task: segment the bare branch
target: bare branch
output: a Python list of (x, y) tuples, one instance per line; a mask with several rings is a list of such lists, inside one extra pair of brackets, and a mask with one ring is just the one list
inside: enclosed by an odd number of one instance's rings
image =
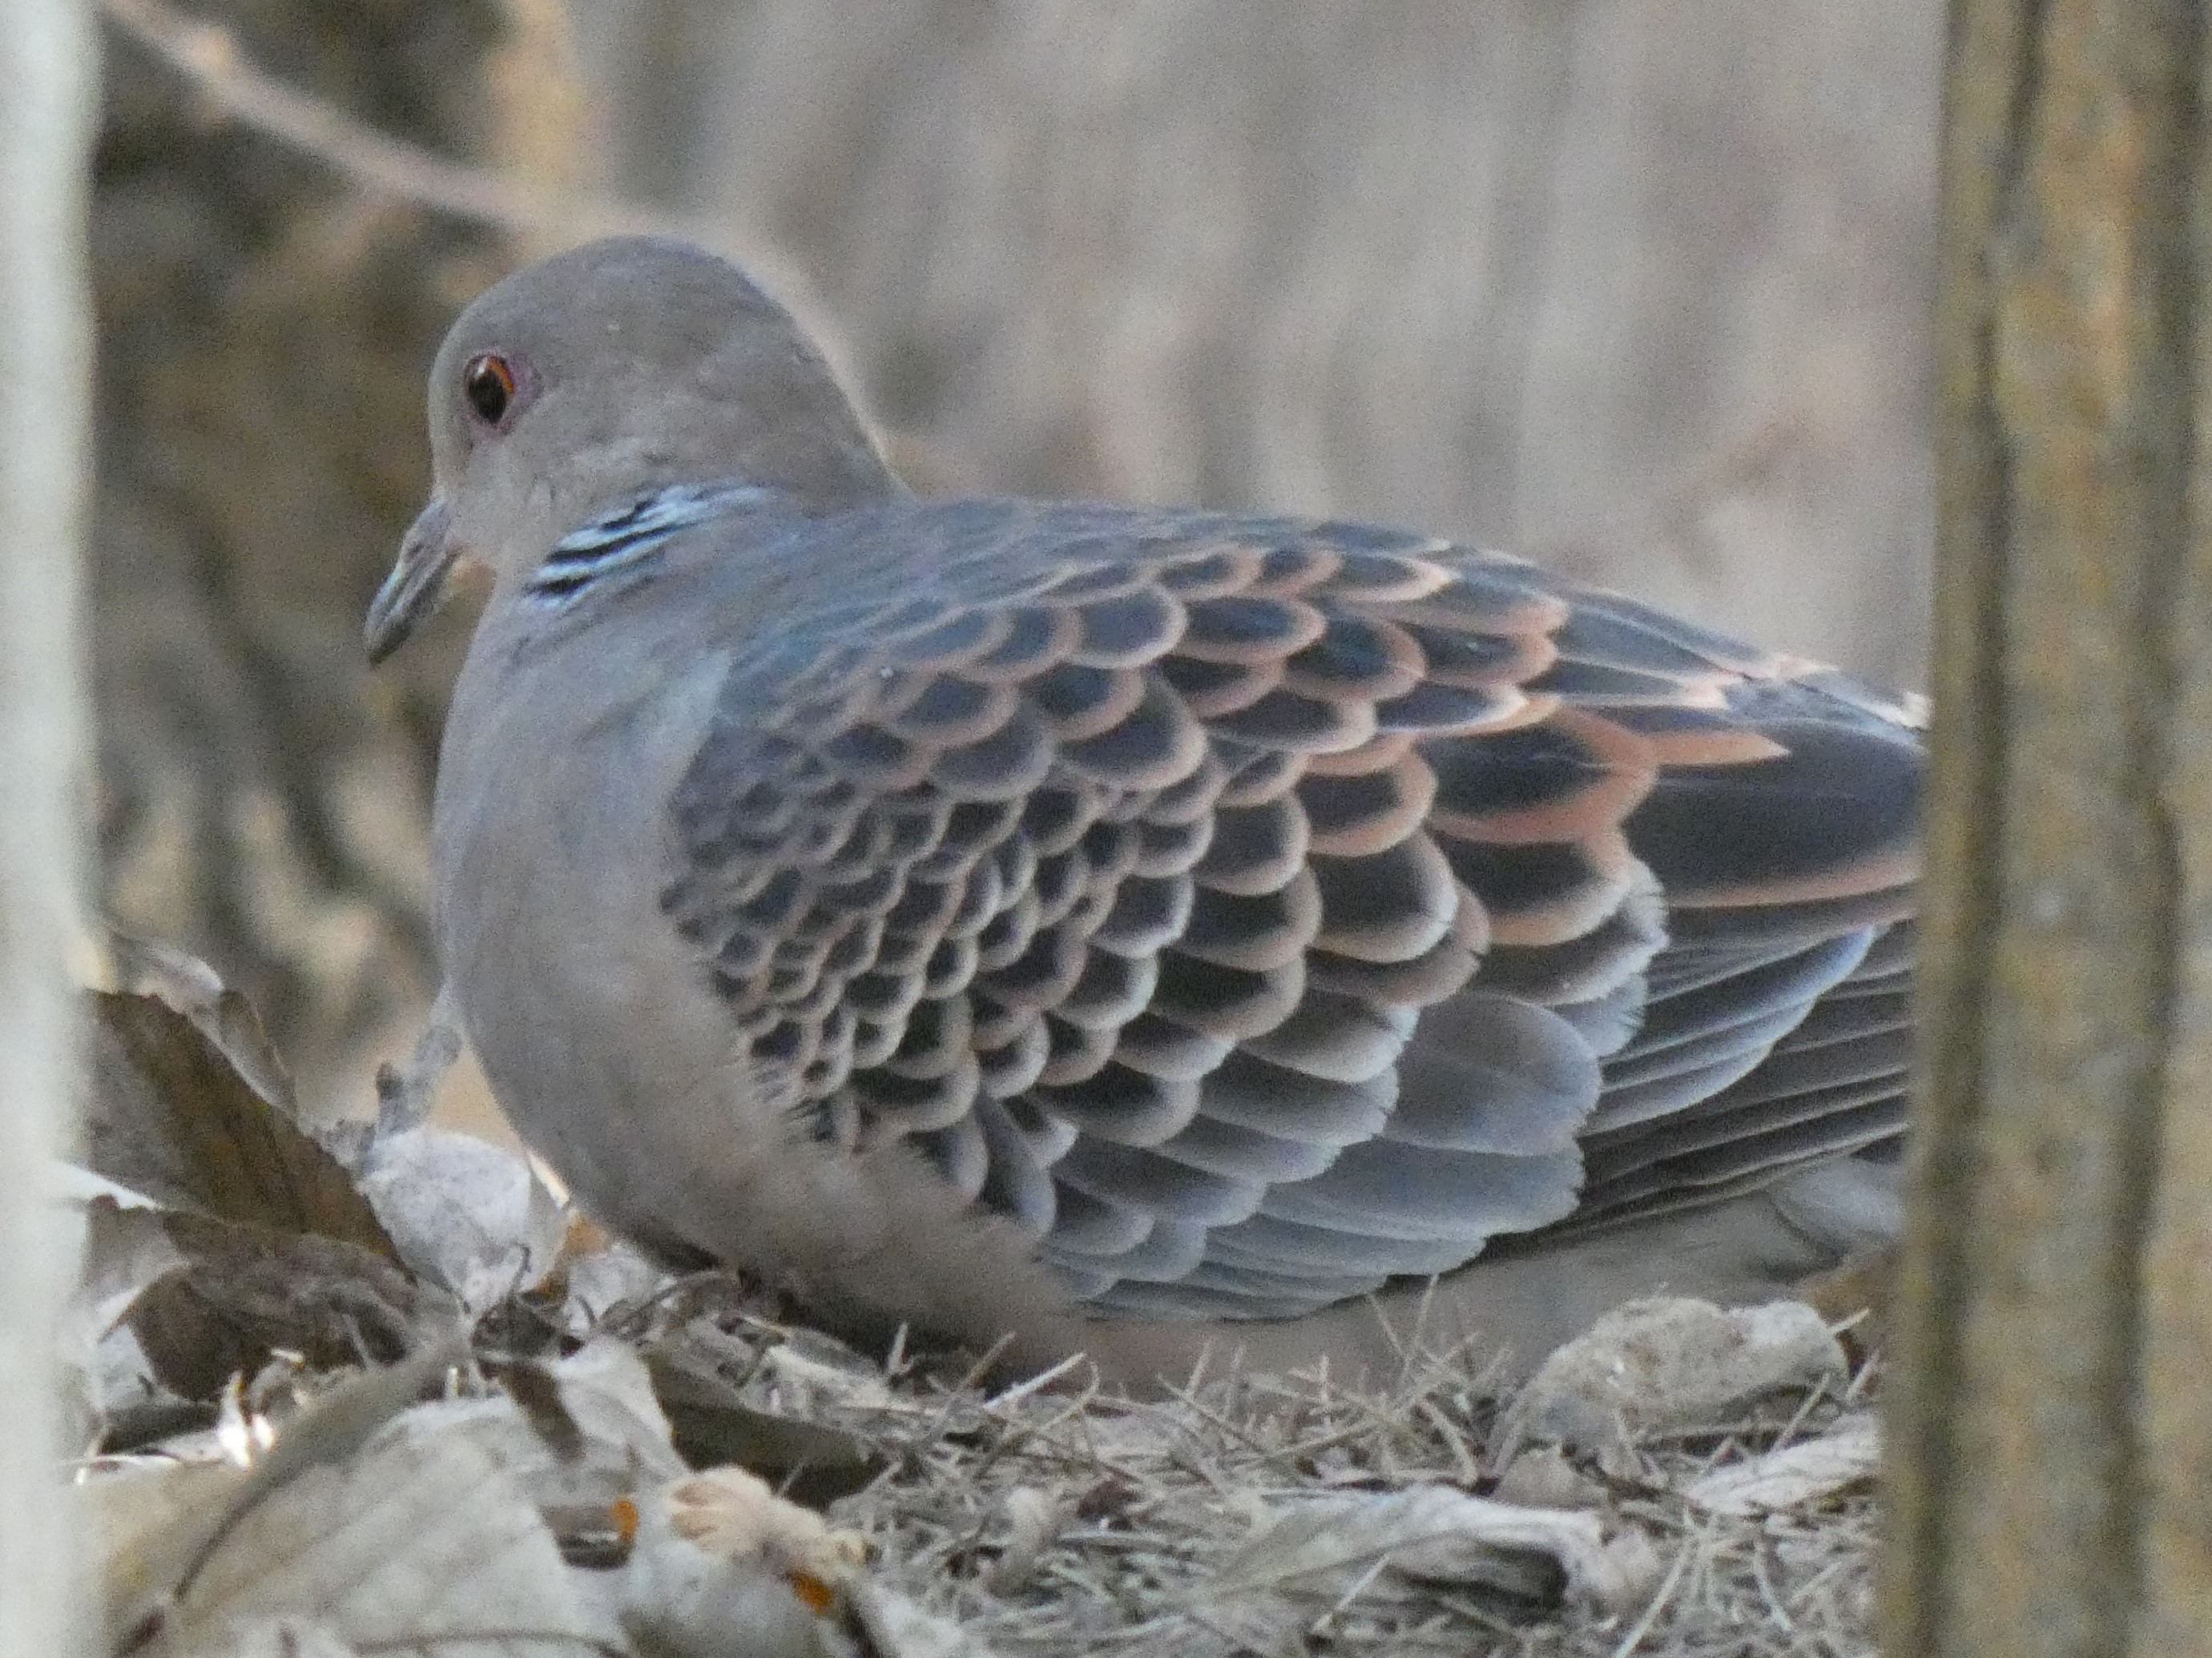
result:
[(449, 160), (384, 133), (261, 70), (243, 52), (229, 30), (186, 15), (160, 0), (100, 0), (100, 10), (112, 25), (183, 76), (222, 115), (333, 168), (357, 187), (526, 238), (543, 252), (609, 234), (656, 234), (687, 240), (746, 264), (818, 336), (829, 336), (833, 362), (846, 370), (838, 331), (830, 325), (811, 282), (751, 227), (727, 220), (666, 212), (622, 199), (565, 189), (550, 189)]
[(453, 161), (378, 131), (262, 71), (246, 57), (228, 29), (186, 16), (159, 0), (100, 0), (101, 13), (117, 27), (173, 68), (222, 113), (335, 169), (362, 187), (510, 232), (574, 240), (617, 233), (676, 235), (711, 246), (727, 246), (733, 228), (726, 222), (694, 219), (609, 197), (543, 188)]

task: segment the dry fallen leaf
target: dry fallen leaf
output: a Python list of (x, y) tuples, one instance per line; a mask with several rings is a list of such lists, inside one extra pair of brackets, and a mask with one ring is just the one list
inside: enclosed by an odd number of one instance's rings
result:
[(1522, 1506), (1553, 1509), (1594, 1509), (1602, 1506), (1606, 1497), (1602, 1487), (1575, 1467), (1557, 1446), (1543, 1445), (1523, 1448), (1502, 1472), (1491, 1495), (1496, 1501)]
[(465, 1435), (538, 1507), (568, 1558), (578, 1564), (617, 1564), (628, 1555), (635, 1503), (640, 1492), (686, 1473), (642, 1363), (624, 1345), (605, 1338), (560, 1361), (488, 1367), (505, 1388), (504, 1395), (449, 1402), (438, 1406), (447, 1426)]
[(677, 1444), (693, 1465), (739, 1464), (770, 1476), (801, 1501), (825, 1503), (863, 1489), (884, 1467), (884, 1455), (867, 1438), (839, 1426), (758, 1406), (718, 1372), (688, 1327), (676, 1331), (645, 1352), (656, 1394), (673, 1428)]
[(1539, 1439), (1590, 1450), (1611, 1444), (1624, 1429), (1631, 1435), (1694, 1428), (1731, 1418), (1750, 1402), (1784, 1390), (1807, 1390), (1840, 1381), (1849, 1373), (1844, 1352), (1817, 1312), (1799, 1302), (1726, 1309), (1697, 1300), (1656, 1297), (1626, 1303), (1553, 1353), (1514, 1400), (1498, 1425), (1498, 1455), (1508, 1458), (1525, 1442)]
[(1682, 1493), (1686, 1501), (1712, 1514), (1742, 1516), (1814, 1508), (1875, 1479), (1881, 1453), (1876, 1418), (1868, 1414), (1848, 1418), (1821, 1435), (1746, 1461), (1718, 1467), (1689, 1485)]
[(1640, 1532), (1608, 1527), (1592, 1513), (1514, 1506), (1468, 1495), (1450, 1486), (1430, 1485), (1385, 1494), (1304, 1502), (1264, 1530), (1225, 1564), (1211, 1593), (1224, 1599), (1265, 1590), (1334, 1600), (1380, 1566), (1416, 1581), (1482, 1588), (1547, 1605), (1577, 1600), (1618, 1611), (1635, 1603), (1657, 1576), (1656, 1554)]
[(88, 1090), (84, 1123), (88, 1162), (95, 1172), (164, 1205), (236, 1222), (338, 1239), (396, 1261), (398, 1253), (343, 1165), (289, 1119), (277, 1102), (262, 1094), (201, 1026), (155, 996), (89, 992)]
[(252, 1005), (242, 993), (226, 987), (210, 965), (174, 946), (111, 930), (107, 947), (118, 987), (125, 992), (154, 996), (191, 1021), (221, 1051), (250, 1087), (289, 1119), (295, 1117), (295, 1096), (291, 1076)]
[(219, 1630), (194, 1633), (185, 1646), (165, 1646), (162, 1658), (366, 1658), (324, 1619), (288, 1615), (270, 1618), (253, 1617), (228, 1624)]
[(276, 1348), (298, 1351), (314, 1368), (341, 1368), (362, 1361), (392, 1363), (457, 1319), (458, 1309), (441, 1292), (423, 1285), (378, 1254), (340, 1239), (184, 1212), (166, 1212), (132, 1223), (157, 1225), (178, 1263), (144, 1287), (124, 1316), (158, 1379), (184, 1398), (209, 1399), (234, 1375), (256, 1370)]
[(345, 1462), (465, 1353), (458, 1340), (426, 1348), (400, 1364), (351, 1376), (329, 1390), (295, 1418), (273, 1446), (250, 1467), (207, 1462), (142, 1463), (95, 1477), (76, 1488), (92, 1538), (109, 1651), (118, 1651), (174, 1627), (173, 1613), (214, 1552), (254, 1509), (308, 1470)]
[(76, 1495), (85, 1514), (102, 1600), (107, 1651), (118, 1651), (135, 1632), (149, 1628), (204, 1552), (231, 1521), (241, 1497), (251, 1496), (252, 1470), (228, 1462), (149, 1461), (98, 1473), (79, 1487)]
[(562, 1313), (567, 1333), (580, 1339), (623, 1312), (642, 1308), (673, 1281), (673, 1275), (627, 1243), (611, 1239), (571, 1210), (556, 1266), (567, 1293)]
[(338, 1638), (362, 1650), (451, 1658), (557, 1658), (621, 1651), (618, 1632), (577, 1597), (552, 1539), (532, 1504), (471, 1438), (441, 1422), (433, 1410), (407, 1413), (349, 1461), (307, 1468), (239, 1518), (165, 1617), (149, 1654), (185, 1653), (277, 1616), (311, 1617)]
[(482, 1314), (515, 1292), (537, 1287), (555, 1266), (567, 1228), (564, 1211), (522, 1156), (468, 1134), (422, 1127), (377, 1133), (367, 1146), (358, 1173), (359, 1187), (410, 1267), (451, 1290), (471, 1312)]

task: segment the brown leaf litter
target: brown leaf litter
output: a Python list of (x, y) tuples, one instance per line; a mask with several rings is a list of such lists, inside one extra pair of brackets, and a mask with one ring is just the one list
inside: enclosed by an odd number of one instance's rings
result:
[(1392, 1387), (1349, 1387), (1323, 1370), (1282, 1377), (1212, 1363), (1149, 1400), (1100, 1388), (1079, 1358), (1009, 1387), (940, 1356), (863, 1355), (778, 1318), (783, 1310), (724, 1273), (673, 1278), (587, 1226), (564, 1226), (522, 1161), (477, 1144), (447, 1145), (402, 1111), (349, 1145), (321, 1145), (293, 1124), (283, 1072), (246, 1007), (195, 963), (139, 952), (132, 973), (148, 992), (96, 1003), (95, 1169), (82, 1206), (90, 1249), (69, 1341), (88, 1451), (82, 1493), (105, 1547), (108, 1651), (164, 1658), (223, 1653), (635, 1654), (639, 1658), (1139, 1654), (1869, 1654), (1875, 1433), (1865, 1364), (1854, 1371), (1821, 1316), (1797, 1304), (1735, 1313), (1678, 1300), (1631, 1303), (1554, 1356), (1524, 1389), (1457, 1355), (1408, 1355)]

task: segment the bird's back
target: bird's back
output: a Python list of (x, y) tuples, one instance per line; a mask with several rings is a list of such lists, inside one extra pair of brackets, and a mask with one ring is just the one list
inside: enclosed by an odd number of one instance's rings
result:
[(1728, 1195), (1815, 1160), (1891, 1143), (1901, 1128), (1920, 749), (1913, 708), (1835, 672), (1760, 651), (1511, 560), (1365, 526), (1129, 508), (892, 501), (818, 519), (743, 513), (687, 531), (662, 571), (578, 604), (663, 605), (670, 636), (720, 677), (661, 819), (672, 847), (659, 902), (752, 1065), (781, 1078), (823, 1142), (855, 1151), (898, 1139), (921, 1150), (962, 1198), (1011, 1220), (1091, 1306), (1145, 1315), (1287, 1315), (1470, 1260), (1493, 1240), (1528, 1240)]

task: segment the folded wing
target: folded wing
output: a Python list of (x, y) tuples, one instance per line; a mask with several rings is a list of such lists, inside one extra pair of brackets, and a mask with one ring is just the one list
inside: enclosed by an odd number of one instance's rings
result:
[[(1525, 1238), (1728, 1194), (1802, 1163), (1893, 1139), (1900, 1128), (1920, 750), (1911, 710), (1838, 674), (1761, 652), (1502, 557), (1364, 527), (1131, 510), (969, 503), (889, 507), (823, 532), (854, 578), (828, 598), (787, 600), (738, 647), (712, 729), (669, 807), (678, 853), (664, 904), (729, 1005), (741, 1052), (786, 1077), (820, 1133), (854, 1145), (904, 1137), (967, 1196), (1023, 1226), (1083, 1296), (1109, 1309), (1284, 1315), (1471, 1260), (1493, 1238)], [(808, 570), (804, 540), (778, 556)]]

